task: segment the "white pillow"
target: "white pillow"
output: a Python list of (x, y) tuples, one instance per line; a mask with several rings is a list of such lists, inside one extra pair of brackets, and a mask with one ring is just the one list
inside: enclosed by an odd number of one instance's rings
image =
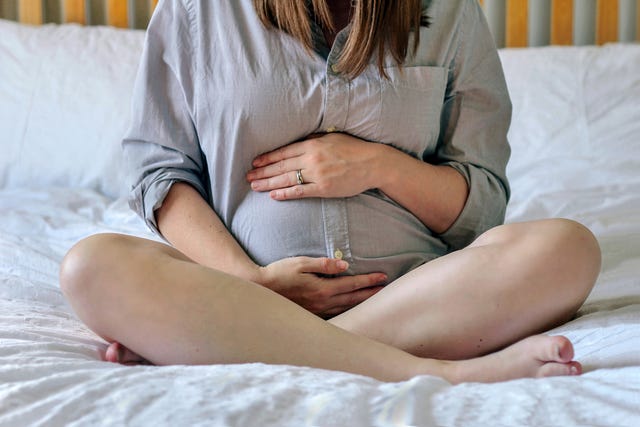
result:
[(607, 195), (618, 198), (617, 192), (623, 194), (633, 188), (636, 193), (640, 190), (640, 44), (612, 44), (601, 47), (551, 47), (501, 50), (500, 53), (514, 109), (509, 138), (512, 148), (512, 155), (507, 171), (512, 187), (511, 209), (524, 202), (538, 203), (554, 194), (565, 193), (567, 197), (597, 190), (601, 201)]
[(120, 142), (129, 122), (131, 92), (143, 43), (144, 31), (125, 30), (103, 27), (83, 27), (76, 25), (51, 25), (33, 27), (0, 20), (0, 188), (56, 186), (93, 188), (115, 198), (126, 193), (125, 182), (126, 172), (122, 167)]

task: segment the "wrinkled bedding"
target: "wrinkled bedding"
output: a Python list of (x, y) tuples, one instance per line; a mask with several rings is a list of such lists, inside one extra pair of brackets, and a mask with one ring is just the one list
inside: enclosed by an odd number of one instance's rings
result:
[[(0, 426), (45, 425), (255, 425), (267, 426), (336, 425), (590, 425), (632, 426), (640, 419), (640, 252), (637, 244), (640, 228), (640, 195), (624, 204), (627, 211), (634, 202), (636, 215), (625, 217), (613, 206), (602, 206), (595, 227), (605, 251), (604, 268), (598, 287), (575, 320), (551, 332), (567, 335), (575, 344), (577, 358), (583, 362), (586, 372), (581, 378), (526, 379), (490, 385), (468, 384), (453, 386), (435, 377), (418, 377), (404, 383), (388, 384), (355, 375), (296, 367), (255, 364), (223, 366), (123, 367), (99, 361), (106, 344), (79, 322), (61, 295), (57, 275), (58, 265), (65, 251), (78, 239), (96, 232), (114, 231), (152, 237), (122, 199), (112, 200), (93, 191), (55, 188), (38, 190), (6, 190), (0, 192)], [(556, 203), (546, 202), (551, 206), (563, 205), (565, 195), (559, 194)]]

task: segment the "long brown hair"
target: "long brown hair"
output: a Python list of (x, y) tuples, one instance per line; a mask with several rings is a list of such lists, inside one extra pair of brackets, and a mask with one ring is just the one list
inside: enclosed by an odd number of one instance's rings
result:
[[(414, 31), (412, 54), (416, 52), (419, 42), (419, 26), (428, 26), (428, 18), (423, 13), (422, 0), (356, 0), (351, 29), (343, 51), (336, 65), (336, 71), (344, 74), (351, 79), (364, 71), (373, 55), (377, 53), (377, 62), (380, 73), (386, 77), (384, 70), (384, 56), (386, 49), (399, 66), (403, 63), (409, 51), (409, 36)], [(312, 16), (317, 17), (326, 28), (333, 29), (334, 27), (329, 9), (325, 0), (253, 0), (257, 14), (265, 26), (281, 30), (300, 40), (309, 51), (313, 50), (311, 23)], [(312, 10), (308, 8), (310, 2)]]

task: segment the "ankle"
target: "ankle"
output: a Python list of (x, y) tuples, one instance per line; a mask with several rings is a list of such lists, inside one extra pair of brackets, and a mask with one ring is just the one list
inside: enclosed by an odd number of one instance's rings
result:
[(461, 364), (457, 361), (453, 361), (434, 359), (422, 359), (419, 368), (419, 372), (413, 375), (428, 375), (437, 376), (452, 384), (457, 384), (463, 381), (463, 374), (461, 371)]

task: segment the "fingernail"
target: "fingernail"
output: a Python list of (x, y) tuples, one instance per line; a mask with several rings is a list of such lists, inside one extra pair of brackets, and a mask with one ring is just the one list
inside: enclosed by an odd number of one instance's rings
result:
[(579, 371), (578, 373), (578, 368), (575, 366), (571, 366), (570, 371), (571, 375), (578, 375)]
[(337, 265), (337, 267), (344, 270), (348, 268), (349, 264), (346, 261), (340, 260), (336, 263)]

